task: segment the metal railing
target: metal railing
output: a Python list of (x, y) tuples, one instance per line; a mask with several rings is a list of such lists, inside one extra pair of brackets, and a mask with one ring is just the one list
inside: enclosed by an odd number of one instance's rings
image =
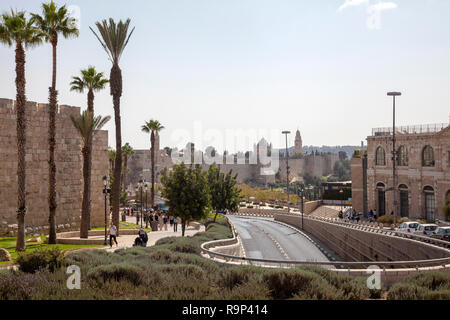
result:
[[(447, 123), (442, 123), (440, 124), (428, 124), (422, 125), (402, 126), (396, 127), (396, 135), (418, 134), (435, 133), (439, 132), (444, 129), (450, 125)], [(392, 135), (393, 131), (393, 127), (387, 127), (383, 128), (376, 128), (372, 129), (372, 136), (388, 136)]]

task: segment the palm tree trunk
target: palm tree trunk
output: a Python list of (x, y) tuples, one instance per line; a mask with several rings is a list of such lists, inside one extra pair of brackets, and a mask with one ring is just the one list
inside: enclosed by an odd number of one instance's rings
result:
[[(88, 177), (89, 183), (89, 193), (90, 191), (91, 178), (92, 158), (93, 139), (90, 139), (88, 143), (88, 147), (89, 165)], [(87, 95), (88, 103), (88, 111), (92, 113), (94, 116), (94, 100), (95, 96), (91, 87), (88, 92), (88, 97)], [(91, 218), (90, 214), (91, 212), (90, 197), (90, 193), (89, 194), (89, 203), (87, 213), (88, 211), (88, 218), (87, 216), (88, 226), (88, 230), (92, 229), (91, 228)], [(85, 186), (86, 188), (86, 184), (85, 182)]]
[(94, 113), (94, 97), (93, 89), (89, 89), (87, 98), (88, 106), (88, 111)]
[(53, 59), (53, 65), (52, 86), (49, 90), (50, 94), (49, 103), (49, 192), (48, 196), (49, 208), (49, 244), (56, 244), (56, 210), (57, 206), (56, 199), (56, 170), (55, 157), (56, 135), (56, 122), (57, 102), (56, 79), (57, 53), (56, 55), (57, 41), (57, 36), (53, 35), (52, 39)]
[(122, 74), (120, 69), (118, 65), (114, 64), (111, 70), (110, 79), (111, 94), (113, 97), (114, 110), (115, 116), (116, 138), (116, 153), (114, 173), (114, 180), (112, 188), (112, 204), (113, 206), (112, 219), (119, 233), (119, 217), (120, 197), (122, 162), (122, 153), (121, 128), (120, 105), (120, 98), (122, 94)]
[(26, 122), (25, 107), (26, 103), (25, 88), (25, 52), (21, 43), (19, 41), (16, 48), (16, 88), (17, 92), (16, 99), (16, 109), (17, 121), (16, 125), (17, 137), (18, 161), (17, 175), (18, 177), (18, 208), (17, 212), (18, 228), (16, 247), (16, 251), (23, 251), (26, 249), (25, 236), (25, 225), (24, 221), (26, 212), (26, 163), (25, 159), (26, 147)]
[(83, 147), (82, 154), (83, 152), (83, 174), (84, 184), (82, 206), (82, 211), (80, 231), (80, 238), (88, 239), (88, 234), (90, 222), (90, 217), (91, 205), (90, 201), (91, 171), (91, 151), (89, 147), (89, 142), (88, 145)]

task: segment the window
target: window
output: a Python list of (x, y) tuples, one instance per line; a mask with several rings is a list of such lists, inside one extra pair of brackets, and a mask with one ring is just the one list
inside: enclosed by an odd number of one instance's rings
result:
[(381, 147), (378, 147), (376, 151), (376, 157), (375, 161), (377, 166), (385, 166), (386, 164), (385, 154), (385, 150)]
[(401, 217), (409, 217), (409, 196), (408, 187), (405, 185), (403, 184), (399, 186), (400, 198), (400, 211)]
[(405, 146), (401, 146), (398, 150), (398, 155), (397, 162), (398, 166), (408, 166), (408, 152), (406, 147)]
[(425, 208), (425, 212), (426, 218), (429, 222), (430, 221), (434, 222), (435, 214), (435, 195), (434, 190), (431, 186), (427, 186), (424, 188)]
[(385, 186), (383, 183), (379, 183), (377, 184), (378, 202), (378, 217), (384, 216), (386, 212), (386, 205), (385, 190)]
[(423, 167), (435, 167), (434, 152), (432, 147), (428, 145), (423, 149), (422, 156), (422, 163)]

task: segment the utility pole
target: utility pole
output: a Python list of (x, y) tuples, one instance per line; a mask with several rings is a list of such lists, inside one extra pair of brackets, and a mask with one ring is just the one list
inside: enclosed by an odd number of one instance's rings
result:
[(289, 162), (288, 145), (287, 136), (292, 132), (288, 131), (283, 131), (282, 134), (284, 134), (286, 138), (286, 177), (287, 198), (288, 204), (288, 214), (290, 211), (290, 199), (289, 194), (290, 196), (289, 187)]

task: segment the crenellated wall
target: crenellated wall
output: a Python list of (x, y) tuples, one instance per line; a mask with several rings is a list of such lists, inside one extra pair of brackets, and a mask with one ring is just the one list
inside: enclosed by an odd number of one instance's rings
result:
[[(75, 114), (80, 114), (80, 108), (60, 104), (56, 120), (56, 181), (57, 203), (56, 220), (58, 232), (78, 229), (81, 215), (82, 189), (82, 171), (81, 138), (71, 122), (70, 115)], [(25, 220), (27, 235), (36, 234), (47, 234), (48, 227), (48, 105), (27, 101), (26, 110), (27, 127), (26, 132), (26, 189), (27, 213)], [(17, 208), (17, 155), (16, 132), (16, 114), (13, 100), (0, 99), (0, 204), (2, 209), (0, 213), (0, 235), (15, 235), (17, 228), (16, 212)], [(91, 223), (92, 227), (104, 225), (104, 203), (102, 191), (102, 177), (108, 174), (108, 135), (106, 131), (99, 131), (94, 139), (92, 175), (92, 218)]]

